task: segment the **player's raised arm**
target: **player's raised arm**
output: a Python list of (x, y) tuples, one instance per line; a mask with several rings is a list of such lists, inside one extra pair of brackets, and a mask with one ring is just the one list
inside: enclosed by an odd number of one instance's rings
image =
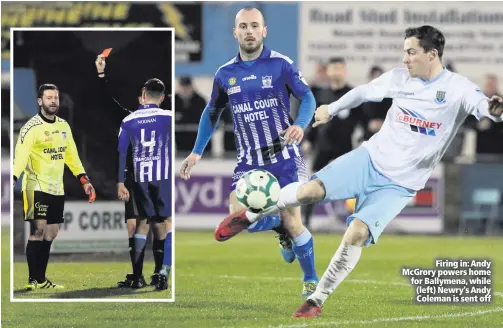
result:
[(112, 94), (106, 77), (105, 69), (106, 65), (106, 61), (102, 54), (97, 56), (95, 63), (97, 71), (100, 88), (104, 96), (107, 100), (107, 105), (113, 106), (118, 110), (123, 112), (125, 115), (129, 115), (132, 111), (126, 108), (119, 102), (116, 99)]
[(89, 203), (93, 203), (96, 197), (96, 193), (94, 188), (91, 183), (86, 173), (79, 156), (78, 151), (71, 131), (72, 130), (68, 129), (66, 138), (68, 138), (67, 148), (65, 151), (65, 163), (73, 174), (73, 175), (77, 177), (79, 181), (82, 185), (85, 192), (89, 197)]
[(218, 76), (218, 71), (214, 78), (212, 91), (210, 99), (201, 116), (198, 129), (198, 132), (195, 144), (191, 154), (183, 161), (180, 170), (180, 176), (186, 180), (190, 178), (190, 172), (193, 166), (195, 166), (200, 159), (210, 139), (218, 125), (222, 113), (225, 109), (228, 103), (228, 96), (225, 91), (221, 86)]
[(343, 110), (348, 110), (359, 106), (364, 102), (379, 102), (388, 97), (392, 97), (392, 87), (399, 84), (402, 79), (402, 74), (403, 70), (399, 69), (393, 69), (383, 74), (379, 77), (366, 84), (356, 87), (348, 92), (338, 100), (328, 105), (322, 105), (316, 110), (314, 127), (328, 122), (338, 113)]
[(463, 91), (462, 103), (463, 109), (469, 114), (475, 116), (479, 120), (484, 117), (488, 117), (496, 123), (503, 122), (503, 99), (498, 96), (493, 96), (491, 99), (487, 98), (478, 86), (471, 82), (468, 82), (466, 88), (464, 93)]
[(299, 112), (293, 126), (289, 127), (286, 131), (284, 136), (286, 144), (300, 143), (304, 136), (304, 130), (307, 128), (313, 117), (314, 112), (316, 108), (316, 102), (313, 94), (308, 84), (295, 64), (288, 58), (284, 62), (284, 72), (289, 89), (291, 90), (293, 94), (300, 102)]
[(31, 126), (24, 125), (20, 132), (17, 143), (15, 149), (15, 154), (13, 166), (13, 172), (14, 186), (22, 173), (25, 169), (28, 162), (30, 153), (33, 146), (34, 140), (33, 132), (29, 130), (31, 130)]

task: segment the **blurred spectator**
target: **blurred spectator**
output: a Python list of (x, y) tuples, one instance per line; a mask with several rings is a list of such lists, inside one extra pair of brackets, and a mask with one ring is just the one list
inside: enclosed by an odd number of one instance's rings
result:
[(197, 135), (197, 127), (199, 123), (201, 115), (206, 105), (206, 101), (200, 94), (195, 91), (190, 77), (180, 77), (179, 86), (175, 95), (175, 120), (176, 124), (175, 135), (176, 148), (180, 151), (191, 151), (195, 143)]
[[(362, 104), (363, 111), (365, 123), (364, 128), (364, 140), (370, 139), (375, 133), (379, 131), (386, 117), (388, 109), (392, 106), (392, 98), (386, 98), (379, 102), (366, 102)], [(374, 66), (370, 69), (369, 76), (369, 82), (381, 76), (384, 72), (382, 68), (378, 66)]]
[(446, 69), (452, 72), (456, 73), (456, 70), (452, 62), (447, 62), (445, 66)]
[(315, 74), (313, 78), (310, 82), (311, 87), (314, 88), (324, 88), (329, 87), (330, 83), (330, 80), (327, 74), (327, 67), (328, 66), (323, 63), (319, 62), (320, 63), (316, 63)]
[[(306, 141), (302, 148), (306, 151), (313, 150), (314, 160), (312, 170), (315, 172), (321, 169), (334, 159), (352, 150), (352, 136), (357, 125), (363, 122), (363, 115), (361, 106), (353, 109), (341, 111), (328, 123), (308, 131)], [(333, 58), (328, 62), (326, 73), (330, 83), (328, 87), (313, 88), (312, 90), (318, 106), (335, 102), (353, 88), (346, 82), (347, 74), (347, 67), (343, 58)], [(309, 227), (310, 218), (312, 214), (313, 206), (305, 206), (305, 225)]]
[[(475, 124), (472, 120), (475, 118), (470, 115), (462, 124), (445, 153), (442, 159), (443, 162), (449, 163), (453, 163), (457, 157), (461, 155), (462, 153), (463, 146), (465, 135), (466, 130)], [(450, 71), (455, 73), (457, 72), (452, 62), (446, 62), (445, 68)]]
[[(503, 140), (503, 128), (502, 124), (497, 124), (488, 118), (484, 118), (476, 123), (477, 137), (477, 154), (503, 154), (503, 143), (500, 141)], [(488, 98), (496, 95), (503, 96), (498, 90), (498, 78), (495, 74), (489, 73), (485, 77), (483, 88), (484, 93)]]

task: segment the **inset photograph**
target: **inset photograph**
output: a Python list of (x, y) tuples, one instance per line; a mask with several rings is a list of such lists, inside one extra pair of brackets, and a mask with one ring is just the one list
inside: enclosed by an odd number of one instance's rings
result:
[(13, 61), (11, 72), (13, 134), (12, 138), (13, 212), (11, 227), (11, 301), (23, 301), (36, 299), (52, 301), (77, 299), (81, 301), (174, 301), (173, 239), (172, 210), (174, 202), (172, 196), (173, 116), (174, 36), (172, 29), (47, 29), (17, 28), (11, 30), (11, 53)]

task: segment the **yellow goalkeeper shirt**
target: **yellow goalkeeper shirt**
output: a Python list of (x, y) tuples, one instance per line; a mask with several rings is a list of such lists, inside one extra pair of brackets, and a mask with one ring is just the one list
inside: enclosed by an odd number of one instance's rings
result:
[(85, 174), (84, 169), (79, 157), (69, 124), (64, 120), (56, 116), (55, 120), (51, 121), (44, 117), (40, 113), (32, 118), (21, 128), (15, 150), (14, 165), (14, 176), (18, 179), (23, 171), (24, 173), (22, 190), (39, 191), (55, 195), (64, 195), (64, 186), (63, 181), (65, 163), (74, 175)]

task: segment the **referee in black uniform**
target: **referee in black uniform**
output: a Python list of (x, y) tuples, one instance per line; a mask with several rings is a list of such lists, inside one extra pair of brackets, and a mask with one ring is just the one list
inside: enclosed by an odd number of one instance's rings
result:
[[(142, 220), (138, 213), (135, 201), (135, 197), (133, 189), (134, 175), (134, 169), (131, 146), (129, 146), (125, 173), (125, 185), (128, 190), (130, 195), (129, 200), (125, 202), (125, 221), (127, 225), (130, 257), (133, 270), (135, 265), (134, 258), (135, 260), (134, 236), (137, 226), (137, 220)], [(152, 249), (155, 262), (155, 266), (150, 285), (155, 287), (159, 280), (159, 272), (162, 267), (164, 255), (164, 247), (166, 235), (166, 222), (157, 222), (151, 221), (151, 228), (153, 231), (153, 245)], [(119, 103), (111, 93), (105, 74), (105, 67), (106, 65), (105, 58), (100, 54), (95, 61), (100, 87), (103, 94), (103, 101), (107, 106), (114, 107), (123, 114), (120, 120), (122, 121), (126, 116), (133, 112), (126, 108)], [(135, 281), (133, 273), (128, 273), (124, 281), (118, 282), (118, 287), (123, 287), (142, 288), (147, 285), (143, 276)], [(143, 266), (144, 254), (144, 248), (143, 250), (138, 265)], [(141, 97), (139, 96), (138, 101), (141, 105)]]

